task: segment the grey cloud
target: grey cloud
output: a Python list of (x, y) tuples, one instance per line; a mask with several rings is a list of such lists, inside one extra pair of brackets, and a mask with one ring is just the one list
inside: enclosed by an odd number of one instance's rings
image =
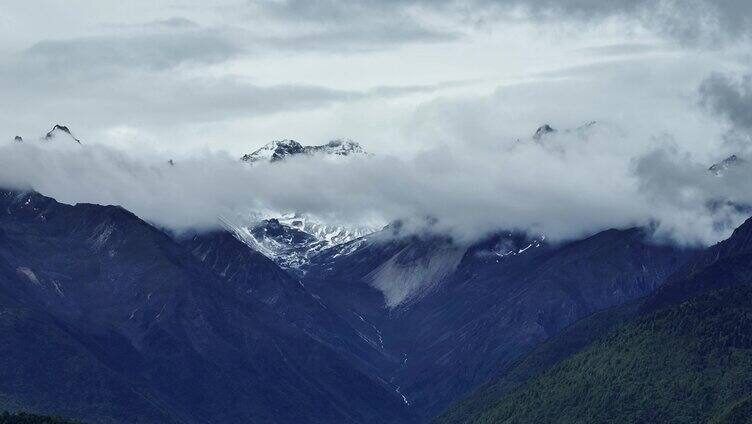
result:
[(336, 0), (313, 0), (309, 1), (288, 0), (280, 2), (268, 1), (252, 1), (255, 19), (257, 12), (273, 20), (295, 27), (295, 33), (285, 37), (275, 37), (264, 40), (271, 45), (296, 50), (371, 50), (409, 43), (425, 43), (453, 41), (462, 37), (462, 32), (454, 28), (429, 22), (413, 9), (410, 2), (386, 1), (382, 3), (366, 1), (345, 2)]
[(727, 120), (736, 129), (747, 132), (752, 131), (752, 75), (745, 75), (738, 79), (734, 79), (726, 75), (715, 73), (705, 79), (699, 87), (700, 103), (714, 114)]
[[(253, 4), (277, 17), (299, 22), (322, 24), (326, 27), (348, 25), (352, 24), (364, 31), (378, 30), (380, 25), (396, 17), (394, 28), (408, 26), (423, 27), (424, 23), (420, 18), (424, 12), (434, 13), (459, 23), (474, 25), (493, 22), (502, 17), (509, 17), (520, 11), (527, 15), (528, 19), (543, 20), (553, 23), (575, 20), (580, 22), (597, 21), (610, 17), (622, 17), (641, 23), (673, 38), (692, 43), (711, 43), (719, 40), (732, 41), (736, 37), (749, 35), (749, 25), (752, 18), (752, 3), (744, 0), (512, 0), (360, 0), (353, 1), (335, 0), (285, 0), (281, 1), (257, 1)], [(383, 26), (381, 33), (385, 34), (391, 26)]]
[(734, 39), (741, 36), (749, 36), (749, 24), (752, 17), (752, 4), (745, 0), (611, 0), (607, 1), (589, 0), (571, 0), (557, 1), (551, 0), (537, 1), (523, 0), (517, 1), (511, 0), (521, 5), (535, 15), (541, 15), (555, 18), (566, 17), (590, 20), (613, 16), (623, 17), (637, 21), (659, 32), (684, 42), (697, 43), (713, 46), (717, 41), (739, 41)]
[(316, 30), (311, 32), (287, 36), (271, 37), (257, 37), (251, 41), (262, 52), (268, 52), (269, 48), (295, 51), (323, 51), (340, 53), (349, 52), (362, 52), (382, 49), (402, 44), (424, 42), (432, 43), (454, 41), (461, 37), (460, 33), (453, 31), (434, 31), (405, 24), (391, 22), (387, 24), (370, 25), (353, 25), (331, 29)]
[(518, 229), (542, 233), (555, 241), (580, 236), (608, 228), (654, 224), (663, 236), (684, 243), (711, 243), (728, 234), (729, 227), (717, 227), (720, 218), (738, 223), (740, 216), (704, 207), (710, 193), (718, 193), (735, 200), (745, 200), (744, 179), (751, 176), (748, 169), (721, 179), (708, 174), (706, 167), (677, 154), (647, 153), (634, 160), (614, 150), (615, 143), (632, 141), (604, 127), (587, 133), (562, 131), (549, 135), (542, 143), (508, 141), (497, 145), (445, 148), (435, 148), (413, 158), (373, 156), (353, 160), (309, 157), (294, 158), (275, 164), (249, 166), (223, 154), (179, 158), (171, 168), (159, 154), (141, 152), (146, 161), (110, 148), (69, 144), (8, 143), (0, 148), (0, 186), (30, 187), (66, 202), (89, 202), (121, 205), (147, 220), (176, 230), (217, 227), (219, 215), (231, 219), (245, 216), (254, 211), (301, 211), (350, 223), (378, 220), (385, 223), (398, 218), (431, 216), (437, 218), (433, 230), (447, 232), (459, 240), (472, 240), (496, 229)]
[(580, 49), (577, 51), (587, 55), (600, 57), (638, 55), (653, 53), (663, 51), (663, 46), (645, 43), (619, 43), (617, 44), (613, 44), (593, 46)]
[[(70, 122), (73, 116), (86, 116), (85, 125), (90, 128), (120, 125), (172, 126), (252, 117), (277, 113), (321, 108), (337, 103), (380, 97), (392, 97), (421, 92), (432, 92), (459, 82), (450, 82), (438, 85), (378, 87), (358, 91), (337, 89), (309, 84), (258, 84), (239, 77), (225, 76), (197, 76), (190, 71), (229, 60), (245, 53), (273, 48), (305, 48), (307, 42), (318, 43), (316, 36), (306, 40), (287, 37), (255, 37), (236, 29), (207, 28), (185, 18), (170, 18), (142, 24), (111, 27), (111, 34), (40, 42), (0, 63), (0, 86), (7, 103), (13, 103), (17, 116), (0, 116), (0, 123), (16, 130), (19, 111), (24, 110), (42, 117), (43, 124), (60, 119)], [(415, 29), (404, 28), (402, 33), (391, 35), (398, 38)], [(348, 39), (348, 34), (338, 34), (337, 38)]]
[(121, 74), (105, 79), (94, 79), (85, 83), (59, 84), (60, 80), (54, 78), (36, 79), (31, 90), (21, 87), (3, 87), (7, 98), (13, 98), (16, 107), (33, 110), (37, 116), (60, 116), (60, 111), (76, 112), (81, 111), (86, 112), (86, 126), (91, 127), (114, 125), (173, 125), (235, 119), (325, 106), (332, 103), (361, 99), (367, 94), (310, 85), (280, 85), (262, 86), (252, 84), (240, 79), (227, 77), (207, 78), (182, 77), (168, 73), (150, 73), (132, 72), (127, 75)]
[(0, 90), (4, 93), (5, 101), (14, 105), (14, 116), (6, 114), (0, 118), (1, 125), (18, 131), (16, 122), (21, 116), (21, 111), (36, 115), (44, 124), (61, 119), (70, 122), (75, 117), (85, 117), (88, 129), (122, 125), (166, 126), (234, 119), (325, 106), (334, 102), (362, 98), (365, 94), (304, 84), (272, 85), (254, 84), (237, 77), (219, 76), (196, 77), (182, 70), (183, 65), (203, 66), (224, 61), (239, 54), (241, 49), (224, 33), (196, 27), (190, 20), (173, 19), (120, 30), (116, 34), (40, 42), (0, 65)]
[(752, 197), (748, 189), (748, 182), (752, 175), (752, 167), (745, 161), (728, 168), (719, 176), (708, 171), (708, 166), (693, 159), (691, 155), (671, 143), (636, 157), (633, 161), (634, 174), (638, 179), (640, 192), (653, 208), (652, 214), (658, 228), (659, 234), (667, 238), (684, 241), (690, 233), (707, 243), (719, 238), (719, 234), (727, 235), (749, 216)]
[[(138, 69), (109, 73), (103, 76), (96, 70), (67, 73), (53, 69), (30, 72), (27, 68), (16, 66), (0, 67), (0, 87), (6, 99), (12, 101), (17, 111), (26, 110), (38, 117), (45, 117), (43, 124), (61, 119), (70, 123), (70, 116), (86, 117), (81, 125), (91, 129), (119, 125), (164, 127), (256, 117), (279, 113), (317, 109), (340, 103), (360, 101), (377, 98), (391, 98), (420, 93), (431, 93), (444, 89), (469, 84), (473, 81), (452, 81), (436, 84), (409, 86), (382, 86), (364, 90), (345, 90), (313, 85), (295, 84), (258, 85), (237, 77), (192, 77), (168, 70)], [(0, 116), (0, 124), (17, 132), (16, 122), (19, 114)]]
[(128, 35), (96, 36), (63, 40), (49, 40), (39, 42), (22, 52), (18, 58), (25, 66), (40, 69), (50, 69), (60, 72), (90, 72), (97, 69), (108, 69), (113, 67), (132, 68), (145, 68), (159, 70), (171, 68), (186, 63), (217, 63), (228, 59), (240, 53), (242, 49), (227, 37), (208, 30), (184, 30)]
[(466, 86), (480, 82), (481, 81), (472, 79), (470, 80), (462, 80), (446, 81), (435, 84), (414, 85), (404, 86), (381, 86), (373, 88), (367, 91), (368, 94), (373, 96), (388, 97), (396, 97), (413, 94), (422, 93), (433, 93), (441, 90)]
[(180, 17), (173, 17), (170, 18), (154, 21), (146, 25), (150, 26), (161, 27), (184, 28), (198, 28), (201, 26), (197, 23), (189, 19)]

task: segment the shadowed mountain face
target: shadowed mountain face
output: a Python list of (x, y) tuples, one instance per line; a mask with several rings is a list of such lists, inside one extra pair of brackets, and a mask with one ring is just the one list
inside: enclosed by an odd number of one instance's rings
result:
[(75, 422), (63, 419), (64, 418), (46, 416), (24, 413), (12, 413), (4, 412), (0, 414), (0, 424), (81, 424)]
[(735, 230), (730, 238), (719, 243), (703, 251), (696, 256), (677, 272), (669, 278), (665, 286), (648, 299), (643, 306), (644, 311), (654, 310), (663, 306), (679, 302), (701, 293), (742, 283), (748, 283), (752, 281), (752, 229), (752, 217)]
[(352, 338), (345, 324), (330, 315), (292, 279), (265, 258), (241, 249), (232, 254), (216, 254), (217, 248), (229, 252), (240, 247), (224, 234), (180, 243), (121, 208), (81, 204), (69, 207), (35, 193), (0, 192), (0, 407), (52, 413), (94, 422), (193, 423), (246, 422), (402, 422), (408, 413), (400, 397), (385, 383), (353, 366), (356, 358), (374, 356), (367, 346), (335, 349), (337, 338), (326, 338), (331, 332), (344, 339)]
[[(572, 323), (594, 312), (631, 301), (655, 290), (692, 252), (653, 244), (641, 229), (608, 230), (586, 239), (562, 245), (549, 245), (541, 238), (531, 238), (521, 234), (502, 233), (471, 246), (459, 246), (442, 237), (402, 237), (394, 235), (394, 228), (341, 246), (313, 258), (304, 280), (307, 287), (354, 326), (378, 341), (384, 349), (404, 359), (391, 378), (414, 409), (426, 418), (438, 412), (455, 398), (490, 378), (516, 358)], [(403, 283), (413, 281), (413, 288), (405, 294)]]
[[(590, 414), (590, 420), (616, 422), (749, 422), (752, 388), (742, 376), (749, 375), (749, 359), (752, 355), (749, 342), (751, 279), (752, 275), (752, 219), (734, 231), (730, 238), (698, 253), (669, 277), (661, 287), (643, 298), (624, 306), (610, 309), (581, 320), (506, 369), (493, 380), (450, 408), (434, 421), (438, 423), (451, 423), (543, 420), (552, 422), (583, 419), (581, 414)], [(545, 386), (547, 405), (541, 405), (531, 398)], [(618, 397), (602, 397), (603, 393), (623, 393)], [(665, 358), (656, 364), (653, 358)], [(568, 388), (557, 391), (554, 386)]]
[(353, 422), (422, 422), (568, 325), (597, 311), (626, 303), (655, 290), (666, 277), (682, 265), (690, 252), (653, 244), (641, 229), (608, 230), (583, 240), (560, 245), (519, 233), (499, 233), (472, 245), (459, 245), (447, 237), (404, 235), (398, 226), (320, 251), (295, 277), (227, 231), (171, 236), (147, 224), (121, 208), (82, 204), (69, 207), (37, 194), (4, 191), (0, 195), (0, 309), (1, 340), (0, 407), (38, 411), (98, 422)]
[(237, 299), (253, 299), (262, 303), (275, 312), (283, 320), (346, 358), (351, 365), (373, 375), (377, 379), (381, 378), (380, 371), (392, 367), (396, 360), (371, 343), (306, 289), (302, 283), (281, 269), (272, 261), (249, 247), (227, 231), (215, 231), (213, 232), (180, 237), (178, 241), (198, 260), (224, 281), (228, 288), (234, 292)]

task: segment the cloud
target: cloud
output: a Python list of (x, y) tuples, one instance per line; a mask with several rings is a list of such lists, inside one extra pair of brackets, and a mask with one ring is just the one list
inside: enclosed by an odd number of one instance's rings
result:
[[(108, 25), (102, 34), (40, 41), (0, 62), (0, 90), (4, 95), (6, 108), (12, 105), (13, 112), (0, 115), (0, 126), (14, 133), (28, 131), (34, 125), (47, 125), (60, 120), (75, 126), (103, 130), (115, 127), (129, 126), (147, 130), (157, 128), (166, 130), (204, 123), (212, 123), (325, 108), (334, 104), (379, 98), (383, 99), (430, 92), (471, 83), (465, 80), (418, 85), (376, 85), (370, 88), (335, 88), (304, 82), (262, 83), (244, 72), (226, 71), (227, 64), (252, 54), (264, 55), (284, 49), (306, 48), (306, 43), (316, 43), (317, 36), (303, 37), (295, 31), (289, 35), (258, 34), (234, 27), (204, 26), (187, 18), (173, 17), (134, 24)], [(318, 36), (350, 38), (348, 34)], [(25, 128), (19, 128), (18, 122), (25, 122)], [(415, 28), (403, 28), (408, 32)]]
[(708, 208), (709, 200), (752, 201), (744, 184), (752, 174), (746, 167), (717, 178), (681, 150), (650, 149), (637, 156), (627, 156), (614, 147), (633, 142), (633, 136), (601, 124), (573, 131), (558, 131), (536, 142), (529, 138), (520, 141), (504, 140), (496, 144), (432, 148), (411, 159), (381, 155), (350, 160), (315, 157), (296, 158), (273, 164), (250, 166), (225, 154), (204, 154), (176, 159), (176, 166), (167, 165), (168, 157), (144, 150), (136, 156), (106, 147), (58, 143), (9, 143), (0, 147), (0, 186), (32, 188), (66, 203), (85, 202), (121, 205), (150, 222), (179, 231), (191, 228), (212, 228), (219, 225), (218, 217), (248, 217), (253, 211), (302, 211), (342, 223), (384, 223), (403, 218), (435, 217), (433, 229), (467, 242), (498, 229), (516, 229), (546, 234), (552, 241), (578, 237), (612, 227), (653, 226), (661, 237), (683, 243), (711, 243), (723, 237), (744, 217), (732, 208)]
[(583, 53), (590, 56), (603, 58), (604, 57), (624, 56), (641, 55), (661, 52), (663, 48), (658, 45), (646, 43), (618, 43), (616, 44), (609, 44), (586, 47), (578, 50), (578, 52)]
[[(7, 98), (12, 99), (16, 107), (31, 111), (37, 116), (60, 116), (62, 110), (69, 114), (79, 112), (86, 117), (86, 126), (115, 125), (136, 125), (143, 126), (191, 124), (270, 114), (287, 111), (322, 107), (333, 103), (361, 98), (367, 94), (310, 85), (276, 85), (264, 86), (252, 84), (240, 78), (226, 77), (194, 77), (174, 74), (131, 71), (114, 77), (99, 79), (93, 78), (85, 84), (66, 82), (54, 77), (38, 76), (21, 84), (0, 83)], [(18, 81), (11, 78), (5, 82)]]
[(752, 167), (746, 162), (739, 163), (725, 170), (722, 175), (716, 176), (708, 172), (706, 164), (698, 163), (687, 153), (672, 143), (668, 143), (638, 157), (633, 160), (634, 170), (639, 182), (639, 191), (653, 208), (652, 213), (660, 236), (685, 242), (702, 241), (706, 244), (718, 240), (720, 234), (727, 234), (747, 218), (751, 214), (752, 196), (748, 189), (748, 182), (752, 175)]
[[(75, 127), (89, 128), (103, 126), (166, 127), (253, 118), (297, 111), (309, 111), (328, 107), (332, 105), (377, 99), (388, 99), (417, 94), (432, 93), (442, 89), (472, 84), (474, 81), (451, 81), (435, 84), (400, 86), (379, 86), (364, 90), (343, 90), (314, 85), (296, 84), (256, 85), (241, 77), (225, 76), (207, 77), (186, 75), (170, 72), (156, 72), (132, 70), (103, 78), (92, 77), (85, 82), (65, 81), (55, 74), (31, 75), (21, 82), (19, 69), (4, 70), (11, 74), (0, 81), (0, 87), (7, 99), (11, 99), (17, 111), (24, 110), (37, 116), (49, 116), (44, 125), (56, 120), (63, 120)], [(75, 113), (84, 116), (86, 120), (76, 125), (60, 115), (63, 110), (67, 114)], [(0, 123), (7, 119), (3, 126), (15, 132), (14, 119), (19, 119), (17, 115), (0, 117)], [(4, 71), (0, 66), (0, 78)]]
[(734, 128), (748, 132), (752, 129), (752, 75), (745, 75), (738, 79), (734, 79), (727, 75), (714, 73), (703, 81), (699, 88), (700, 102), (712, 113), (727, 120)]
[(208, 64), (226, 61), (242, 52), (241, 46), (221, 31), (199, 28), (190, 21), (178, 19), (170, 19), (146, 26), (141, 26), (131, 32), (56, 40), (39, 41), (18, 55), (17, 60), (24, 66), (38, 71), (51, 70), (58, 72), (73, 72), (90, 74), (97, 71), (113, 70), (111, 68), (165, 70), (185, 64)]
[(334, 0), (286, 0), (282, 1), (251, 1), (252, 16), (262, 15), (294, 30), (285, 36), (269, 37), (265, 41), (274, 46), (297, 50), (325, 50), (336, 51), (381, 49), (411, 43), (428, 43), (454, 41), (462, 37), (462, 30), (437, 22), (432, 22), (409, 2), (390, 2), (378, 3), (367, 1), (346, 2)]
[[(523, 19), (549, 23), (576, 22), (600, 22), (611, 18), (628, 20), (652, 29), (659, 33), (687, 43), (708, 45), (718, 41), (734, 42), (736, 37), (749, 36), (749, 25), (752, 18), (752, 5), (744, 0), (523, 0), (359, 0), (352, 1), (337, 0), (284, 0), (280, 1), (254, 1), (255, 10), (261, 10), (276, 18), (328, 27), (353, 25), (365, 34), (386, 36), (392, 31), (408, 27), (423, 29), (426, 24), (426, 16), (433, 18), (427, 21), (450, 22), (464, 26), (493, 25), (500, 20), (505, 21)], [(410, 41), (412, 37), (404, 36), (403, 41)]]

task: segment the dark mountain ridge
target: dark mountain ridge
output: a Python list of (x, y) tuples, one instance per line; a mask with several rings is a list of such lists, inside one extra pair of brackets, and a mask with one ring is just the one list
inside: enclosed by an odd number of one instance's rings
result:
[(49, 412), (95, 422), (302, 422), (401, 422), (409, 415), (400, 398), (387, 384), (358, 370), (351, 361), (320, 340), (275, 308), (281, 303), (264, 303), (250, 296), (238, 297), (238, 281), (263, 290), (273, 279), (288, 290), (293, 281), (265, 258), (246, 257), (245, 265), (253, 268), (253, 278), (221, 279), (214, 268), (205, 266), (190, 250), (122, 208), (82, 204), (69, 207), (37, 194), (5, 191), (0, 194), (0, 336), (3, 348), (0, 381), (0, 407)]
[[(746, 385), (745, 362), (752, 351), (745, 343), (750, 324), (747, 300), (751, 292), (749, 284), (752, 280), (752, 218), (734, 231), (731, 237), (696, 254), (668, 278), (660, 288), (633, 302), (592, 315), (563, 330), (560, 335), (540, 345), (529, 354), (508, 367), (494, 379), (451, 407), (434, 421), (438, 423), (457, 423), (538, 420), (544, 419), (554, 422), (576, 419), (587, 422), (635, 422), (629, 420), (647, 420), (651, 422), (747, 422), (750, 417), (745, 401), (752, 392), (752, 386)], [(537, 406), (537, 401), (520, 401), (553, 381), (561, 382), (582, 391), (577, 396), (594, 397), (596, 390), (625, 392), (637, 389), (632, 385), (641, 384), (656, 392), (650, 397), (613, 397), (605, 404), (584, 403), (579, 407), (567, 394), (551, 392), (546, 396), (551, 399), (545, 406)], [(715, 386), (693, 386), (679, 374), (688, 372), (684, 360), (705, 365), (691, 370), (698, 379), (712, 381)], [(665, 364), (652, 364), (648, 375), (638, 377), (633, 373), (645, 371), (639, 367), (625, 368), (624, 364), (651, 364), (652, 358), (666, 358)], [(529, 415), (537, 409), (549, 417)], [(616, 364), (598, 370), (599, 375), (593, 370), (607, 363)], [(599, 377), (587, 383), (591, 373)], [(586, 359), (593, 362), (587, 366), (580, 362)], [(605, 416), (606, 411), (616, 411), (615, 415)], [(678, 345), (671, 345), (669, 340), (677, 340)], [(641, 411), (642, 416), (629, 415)], [(719, 355), (725, 360), (719, 363)]]

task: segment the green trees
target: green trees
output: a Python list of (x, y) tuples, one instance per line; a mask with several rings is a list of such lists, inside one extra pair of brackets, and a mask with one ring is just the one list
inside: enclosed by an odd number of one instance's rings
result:
[(628, 323), (498, 399), (491, 407), (466, 419), (473, 423), (654, 423), (695, 423), (699, 422), (748, 423), (752, 410), (752, 287), (744, 285), (713, 292), (665, 309)]
[(9, 413), (8, 411), (0, 413), (0, 424), (81, 424), (76, 422), (65, 420), (61, 418), (24, 413)]

